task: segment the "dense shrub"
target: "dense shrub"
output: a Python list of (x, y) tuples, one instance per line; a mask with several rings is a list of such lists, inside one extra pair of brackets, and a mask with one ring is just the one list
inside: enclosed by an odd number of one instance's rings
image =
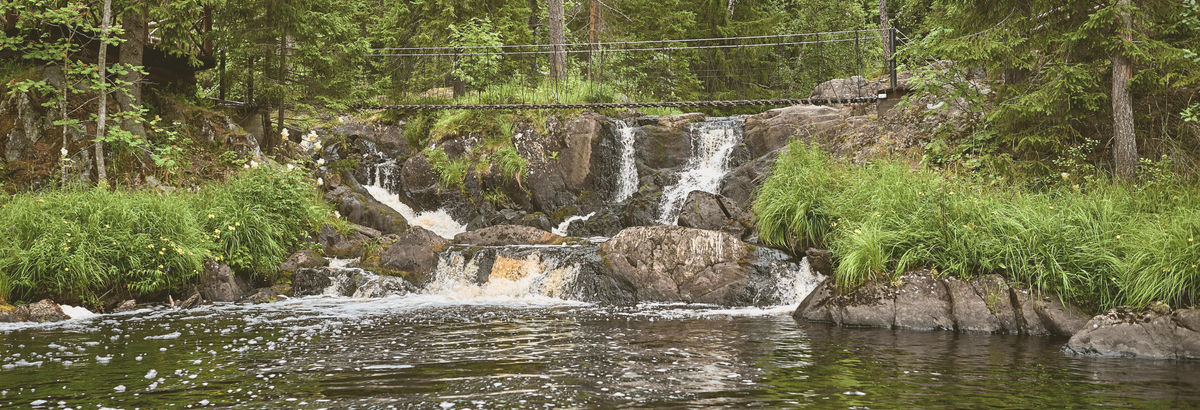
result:
[(1039, 290), (1052, 292), (1083, 306), (1100, 309), (1122, 304), (1142, 305), (1156, 300), (1178, 305), (1195, 305), (1200, 298), (1200, 246), (1194, 240), (1200, 236), (1200, 196), (1195, 185), (1177, 181), (1136, 187), (1105, 182), (1062, 182), (1050, 190), (1034, 191), (1002, 184), (986, 185), (900, 162), (884, 161), (862, 166), (838, 164), (822, 151), (795, 143), (781, 158), (753, 204), (763, 240), (776, 245), (805, 244), (829, 248), (839, 259), (834, 279), (840, 288), (851, 288), (871, 279), (896, 279), (898, 274), (916, 267), (934, 268), (943, 274), (964, 278), (995, 272)]
[(177, 290), (200, 279), (204, 257), (210, 256), (225, 261), (240, 272), (262, 275), (277, 267), (308, 231), (332, 215), (318, 196), (315, 187), (301, 171), (268, 170), (264, 167), (235, 176), (223, 183), (216, 183), (199, 192), (164, 195), (146, 191), (129, 191), (101, 188), (14, 195), (0, 207), (0, 267), (0, 297), (10, 300), (54, 297), (61, 301), (79, 301), (94, 305), (106, 294), (144, 296)]

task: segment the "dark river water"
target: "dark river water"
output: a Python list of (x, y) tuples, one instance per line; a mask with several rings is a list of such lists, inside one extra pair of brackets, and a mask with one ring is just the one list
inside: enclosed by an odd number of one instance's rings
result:
[(63, 324), (0, 326), (0, 407), (148, 408), (200, 406), (334, 408), (414, 407), (418, 408), (737, 407), (814, 406), (836, 408), (987, 407), (1048, 408), (1096, 406), (1194, 408), (1200, 406), (1200, 363), (1078, 357), (1061, 352), (1062, 339), (840, 328), (795, 322), (784, 310), (732, 310), (674, 305), (608, 308), (544, 299), (475, 299), (465, 302), (424, 295), (368, 300), (312, 298), (267, 305), (212, 307), (186, 311), (152, 310), (74, 320)]

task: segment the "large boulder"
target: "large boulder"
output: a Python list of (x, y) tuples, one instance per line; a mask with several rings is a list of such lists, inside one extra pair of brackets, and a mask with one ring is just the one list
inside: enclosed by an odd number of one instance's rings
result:
[(753, 231), (752, 216), (731, 200), (722, 196), (701, 191), (692, 191), (686, 198), (681, 209), (678, 220), (678, 225), (684, 227), (726, 232), (745, 240)]
[(20, 321), (29, 322), (55, 322), (71, 319), (58, 304), (48, 299), (44, 299), (37, 302), (15, 308), (9, 305), (0, 304), (0, 322), (16, 322)]
[(292, 282), (294, 296), (309, 296), (322, 294), (325, 290), (331, 286), (332, 282), (330, 278), (332, 274), (330, 269), (326, 267), (301, 269), (294, 274)]
[[(437, 204), (441, 195), (441, 188), (439, 184), (439, 175), (434, 169), (428, 157), (423, 154), (417, 154), (407, 159), (402, 166), (401, 170), (400, 179), (403, 195), (413, 204)], [(416, 210), (429, 210), (417, 205)]]
[(778, 149), (783, 148), (795, 137), (805, 140), (818, 136), (832, 134), (843, 128), (850, 113), (849, 108), (825, 106), (797, 105), (789, 107), (774, 109), (747, 118), (745, 124), (744, 139), (751, 158), (758, 158)]
[(929, 330), (1071, 336), (1087, 317), (1081, 310), (1063, 303), (1051, 295), (1034, 295), (1021, 287), (1012, 285), (996, 275), (987, 275), (966, 281), (951, 277), (943, 277), (925, 270), (903, 274), (896, 283), (885, 280), (870, 281), (852, 290), (844, 291), (837, 289), (832, 278), (827, 280), (802, 303), (793, 314), (796, 318), (810, 321), (829, 322), (844, 326), (857, 326)]
[(564, 148), (558, 153), (558, 162), (567, 188), (577, 192), (584, 188), (592, 169), (593, 145), (603, 137), (604, 124), (605, 118), (601, 115), (592, 112), (588, 112), (570, 119), (565, 124)]
[(210, 258), (205, 261), (204, 266), (205, 270), (204, 275), (197, 289), (203, 299), (214, 302), (234, 302), (243, 298), (251, 289), (250, 284), (242, 278), (235, 275), (231, 268), (227, 265), (221, 264)]
[(400, 276), (415, 284), (422, 285), (428, 282), (431, 278), (434, 270), (437, 266), (438, 254), (446, 249), (449, 245), (449, 241), (432, 232), (420, 227), (413, 227), (406, 233), (393, 238), (381, 248), (364, 256), (361, 263), (363, 268), (382, 275)]
[(846, 99), (864, 97), (873, 97), (877, 95), (878, 91), (873, 84), (860, 75), (847, 78), (830, 80), (820, 84), (814, 89), (810, 96), (813, 99)]
[(639, 119), (637, 124), (641, 126), (635, 144), (635, 156), (640, 168), (665, 169), (671, 169), (683, 166), (692, 156), (692, 138), (691, 134), (692, 124), (704, 120), (704, 115), (697, 113), (659, 117), (650, 117)]
[(1145, 309), (1118, 308), (1094, 317), (1077, 333), (1071, 338), (1067, 345), (1068, 349), (1081, 354), (1162, 359), (1189, 360), (1200, 359), (1200, 309), (1179, 309), (1173, 311), (1162, 304)]
[(641, 302), (671, 302), (710, 303), (724, 305), (754, 305), (768, 302), (767, 294), (774, 294), (773, 282), (763, 277), (768, 269), (758, 269), (754, 266), (760, 262), (760, 255), (735, 236), (723, 232), (693, 229), (674, 226), (645, 226), (625, 229), (601, 246), (600, 255), (607, 263), (613, 277), (619, 281), (630, 284), (636, 293), (636, 299)]
[(398, 212), (373, 198), (350, 177), (346, 184), (338, 186), (325, 194), (325, 199), (334, 204), (337, 209), (345, 218), (354, 223), (372, 228), (384, 234), (399, 233), (406, 231), (408, 227), (406, 219)]
[(782, 149), (775, 150), (735, 168), (724, 176), (720, 185), (719, 194), (729, 199), (739, 207), (745, 210), (750, 210), (757, 190), (767, 179), (770, 175), (773, 167)]
[(565, 243), (567, 239), (558, 235), (532, 227), (515, 225), (498, 225), (478, 230), (461, 233), (455, 236), (454, 240), (455, 244), (465, 244), (479, 246), (535, 245), (559, 245)]

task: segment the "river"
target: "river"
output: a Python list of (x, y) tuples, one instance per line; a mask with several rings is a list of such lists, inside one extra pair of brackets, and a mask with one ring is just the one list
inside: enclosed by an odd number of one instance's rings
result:
[(189, 310), (154, 309), (47, 324), (3, 324), (0, 335), (0, 407), (151, 408), (178, 406), (296, 407), (363, 407), (476, 408), (702, 406), (938, 407), (1070, 407), (1103, 405), (1182, 408), (1200, 406), (1200, 363), (1081, 357), (1061, 352), (1062, 339), (1049, 338), (843, 328), (795, 322), (785, 307), (771, 309), (668, 305), (608, 307), (536, 296), (455, 298), (414, 294), (376, 299), (313, 297), (260, 305), (218, 305)]

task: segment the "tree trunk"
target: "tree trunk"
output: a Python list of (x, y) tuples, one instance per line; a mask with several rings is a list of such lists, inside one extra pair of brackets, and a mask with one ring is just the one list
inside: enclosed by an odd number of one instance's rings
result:
[[(125, 31), (118, 59), (119, 63), (126, 66), (127, 72), (119, 77), (122, 83), (128, 83), (128, 92), (118, 92), (114, 96), (121, 110), (128, 112), (140, 108), (142, 100), (142, 75), (137, 71), (143, 64), (143, 58), (144, 50), (147, 39), (147, 24), (145, 16), (140, 10), (130, 10), (123, 16), (123, 27)], [(138, 136), (145, 136), (145, 131), (139, 118), (128, 118), (123, 121), (123, 128)]]
[(278, 101), (277, 130), (278, 140), (282, 143), (282, 132), (284, 128), (285, 103), (286, 93), (284, 89), (286, 85), (285, 76), (286, 78), (286, 32), (286, 27), (281, 32), (279, 48), (279, 70), (278, 75), (279, 93)]
[(894, 52), (893, 47), (890, 40), (889, 31), (891, 29), (887, 7), (887, 0), (880, 0), (880, 20), (881, 36), (883, 44), (883, 48), (885, 53), (885, 60), (890, 61)]
[[(537, 31), (539, 18), (538, 20), (538, 0), (527, 0), (527, 5), (530, 11), (527, 23), (532, 38), (539, 38)], [(531, 75), (537, 73), (538, 69), (537, 55), (535, 53), (534, 58), (529, 59), (530, 63), (529, 71)]]
[[(1126, 55), (1119, 48), (1112, 57), (1113, 72), (1112, 77), (1112, 103), (1114, 126), (1114, 159), (1117, 178), (1128, 181), (1136, 177), (1138, 158), (1136, 136), (1134, 128), (1132, 104), (1129, 86), (1133, 74), (1131, 63)], [(1118, 0), (1120, 23), (1120, 37), (1124, 45), (1128, 46), (1132, 41), (1132, 19), (1130, 14), (1131, 0)]]
[(101, 26), (101, 35), (98, 55), (97, 59), (99, 80), (99, 92), (95, 147), (95, 151), (98, 182), (102, 184), (107, 183), (104, 149), (102, 138), (106, 135), (107, 99), (108, 86), (106, 74), (107, 43), (111, 18), (111, 6), (112, 0), (105, 0), (104, 2)]
[(557, 82), (565, 78), (565, 67), (566, 61), (565, 44), (563, 0), (549, 0), (548, 10), (549, 12), (549, 25), (551, 48), (551, 54), (550, 71), (551, 79)]

